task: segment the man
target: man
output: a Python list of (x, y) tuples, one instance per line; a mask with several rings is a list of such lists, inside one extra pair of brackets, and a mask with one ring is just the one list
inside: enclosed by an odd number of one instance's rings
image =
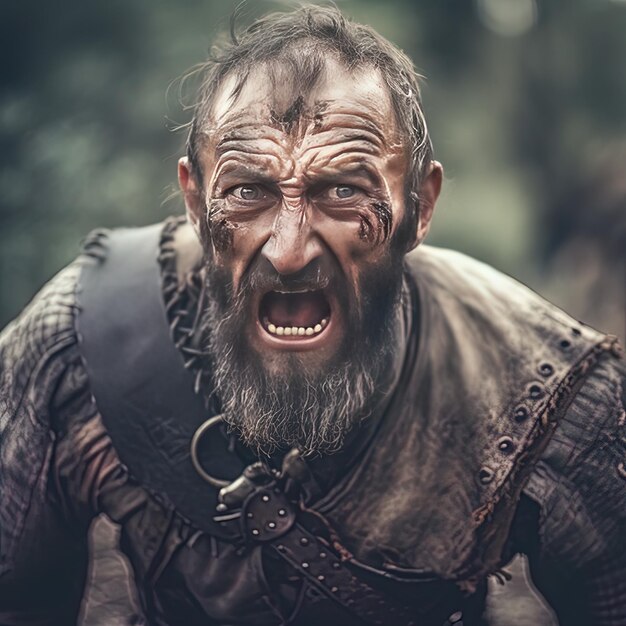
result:
[(442, 183), (442, 166), (433, 160), (415, 73), (408, 58), (369, 28), (346, 21), (336, 9), (308, 7), (258, 20), (204, 67), (204, 79), (178, 174), (188, 217), (145, 229), (93, 233), (78, 260), (60, 273), (2, 335), (2, 455), (0, 623), (57, 624), (75, 622), (85, 574), (87, 526), (101, 512), (121, 526), (121, 547), (131, 561), (145, 615), (153, 624), (482, 624), (487, 580), (520, 551), (528, 556), (534, 581), (564, 624), (626, 624), (626, 506), (624, 368), (616, 341), (575, 321), (511, 279), (460, 254), (422, 247)]

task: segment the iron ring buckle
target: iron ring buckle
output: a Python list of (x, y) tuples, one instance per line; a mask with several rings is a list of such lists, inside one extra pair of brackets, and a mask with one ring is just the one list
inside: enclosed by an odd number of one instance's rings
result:
[(213, 486), (220, 489), (231, 484), (231, 481), (218, 478), (211, 475), (203, 468), (198, 455), (198, 446), (201, 439), (211, 428), (219, 425), (223, 420), (221, 414), (208, 419), (200, 425), (193, 435), (190, 446), (191, 458), (194, 467), (198, 474), (207, 482)]

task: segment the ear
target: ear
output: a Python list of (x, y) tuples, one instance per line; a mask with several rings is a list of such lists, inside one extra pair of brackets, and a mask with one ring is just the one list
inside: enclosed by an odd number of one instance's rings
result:
[(183, 194), (186, 209), (187, 217), (189, 221), (197, 232), (199, 231), (199, 223), (204, 217), (206, 209), (202, 197), (202, 191), (198, 185), (198, 178), (193, 171), (190, 163), (187, 157), (181, 157), (178, 162), (178, 179), (180, 188)]
[(441, 190), (443, 179), (443, 167), (438, 161), (431, 161), (426, 170), (425, 175), (421, 183), (419, 193), (419, 211), (416, 236), (413, 248), (420, 244), (425, 238), (429, 230), (436, 203)]

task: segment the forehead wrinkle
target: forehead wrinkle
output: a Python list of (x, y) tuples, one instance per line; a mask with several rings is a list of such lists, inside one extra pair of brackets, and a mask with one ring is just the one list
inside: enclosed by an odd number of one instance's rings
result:
[(366, 111), (362, 111), (355, 112), (352, 106), (350, 110), (338, 111), (334, 111), (318, 117), (314, 124), (307, 129), (311, 135), (317, 135), (331, 131), (339, 130), (359, 132), (384, 146), (387, 138), (390, 134), (395, 135), (395, 121), (393, 124), (393, 133), (385, 132), (382, 129), (388, 124), (388, 120), (376, 114), (371, 115)]
[[(306, 150), (306, 153), (310, 153), (309, 158), (305, 160), (304, 165), (307, 169), (316, 170), (322, 170), (326, 168), (328, 170), (338, 169), (344, 163), (351, 163), (358, 166), (377, 156), (376, 154), (368, 144), (362, 145), (356, 145), (347, 146), (343, 145), (335, 145), (336, 150), (328, 149), (329, 150), (319, 149)], [(378, 169), (373, 163), (374, 169)]]

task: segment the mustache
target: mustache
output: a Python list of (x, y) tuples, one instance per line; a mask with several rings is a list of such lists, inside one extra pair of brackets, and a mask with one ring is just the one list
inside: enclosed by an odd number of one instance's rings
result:
[(240, 287), (238, 297), (242, 297), (257, 292), (266, 293), (271, 291), (290, 292), (323, 290), (331, 286), (335, 286), (338, 281), (337, 272), (331, 267), (316, 260), (311, 261), (308, 265), (297, 272), (288, 275), (280, 274), (269, 261), (261, 257), (250, 269), (243, 278)]

